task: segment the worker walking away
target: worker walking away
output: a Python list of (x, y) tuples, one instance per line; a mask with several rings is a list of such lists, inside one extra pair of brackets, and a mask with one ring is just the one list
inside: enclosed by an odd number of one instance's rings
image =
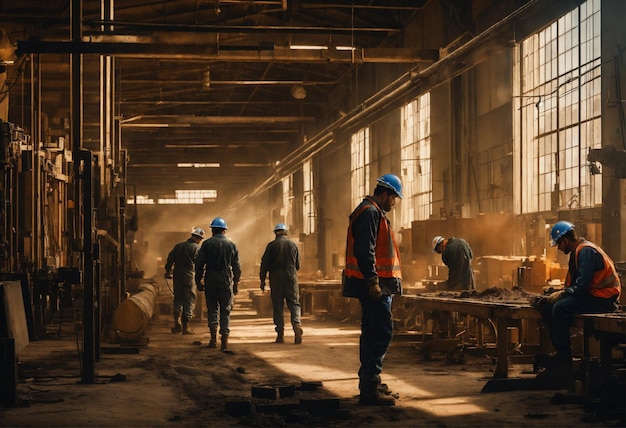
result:
[(386, 174), (378, 178), (373, 196), (366, 196), (350, 215), (347, 233), (346, 254), (346, 266), (344, 271), (343, 296), (358, 298), (361, 306), (360, 368), (358, 372), (360, 396), (359, 403), (363, 405), (394, 405), (395, 401), (385, 384), (381, 383), (381, 373), (383, 369), (383, 361), (393, 337), (392, 296), (402, 292), (400, 263), (398, 246), (390, 222), (384, 214), (393, 208), (397, 198), (402, 198), (402, 185), (400, 179), (392, 174)]
[(452, 237), (446, 238), (442, 236), (435, 236), (432, 241), (432, 251), (441, 254), (443, 263), (448, 267), (448, 278), (446, 284), (446, 289), (450, 291), (471, 290), (475, 290), (474, 275), (472, 265), (473, 253), (471, 247), (464, 239)]
[(226, 222), (223, 218), (217, 217), (210, 224), (212, 236), (203, 243), (198, 253), (196, 264), (196, 274), (195, 278), (198, 289), (205, 292), (208, 315), (208, 325), (211, 336), (208, 348), (216, 348), (218, 328), (221, 340), (221, 351), (228, 350), (228, 339), (230, 332), (230, 315), (233, 305), (234, 295), (238, 294), (238, 285), (241, 275), (241, 269), (239, 259), (238, 250), (234, 242), (225, 236), (225, 232), (228, 228)]
[(269, 272), (273, 318), (277, 334), (276, 343), (284, 343), (284, 319), (283, 310), (285, 301), (291, 315), (291, 322), (294, 333), (294, 344), (301, 344), (303, 332), (301, 325), (301, 307), (299, 301), (299, 287), (297, 273), (300, 268), (300, 260), (298, 246), (287, 237), (288, 231), (284, 223), (279, 223), (274, 227), (275, 239), (267, 244), (266, 248), (261, 260), (260, 273), (260, 288), (264, 292), (266, 276)]
[(174, 333), (193, 334), (190, 324), (196, 300), (196, 287), (194, 284), (194, 270), (199, 244), (203, 240), (205, 232), (200, 228), (194, 228), (191, 232), (191, 236), (186, 240), (175, 245), (168, 255), (165, 267), (165, 280), (173, 279), (173, 289), (174, 299), (173, 306), (174, 326), (170, 331)]
[(607, 313), (614, 312), (618, 307), (618, 302), (621, 289), (620, 280), (612, 260), (598, 245), (577, 236), (574, 224), (567, 221), (557, 221), (551, 230), (551, 245), (556, 246), (565, 254), (569, 254), (569, 265), (563, 290), (555, 291), (547, 297), (538, 299), (532, 302), (540, 312), (545, 325), (549, 332), (552, 343), (556, 351), (543, 361), (538, 361), (538, 365), (548, 368), (571, 365), (572, 359), (572, 352), (570, 338), (570, 328), (574, 315), (588, 313)]

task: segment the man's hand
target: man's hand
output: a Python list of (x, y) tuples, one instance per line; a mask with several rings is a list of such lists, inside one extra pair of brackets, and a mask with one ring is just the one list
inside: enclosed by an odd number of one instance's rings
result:
[(196, 286), (199, 292), (200, 290), (201, 292), (205, 290), (205, 288), (203, 284), (199, 281), (196, 281)]
[(237, 295), (239, 290), (238, 289), (238, 283), (235, 283), (233, 286), (233, 291), (234, 295)]
[(265, 285), (266, 287), (265, 281), (261, 281), (260, 286), (260, 288), (263, 292), (265, 289)]
[(538, 309), (544, 304), (547, 300), (546, 296), (531, 296), (529, 299), (529, 304), (534, 307)]
[(367, 282), (369, 290), (369, 294), (371, 298), (375, 300), (379, 300), (382, 296), (382, 291), (379, 285), (379, 280), (377, 276), (376, 276), (367, 280)]
[(166, 272), (164, 276), (165, 279), (172, 279), (173, 277), (172, 273), (170, 272)]
[(558, 290), (560, 291), (556, 291), (551, 294), (546, 298), (549, 303), (553, 305), (558, 301), (570, 294), (567, 291), (563, 290)]

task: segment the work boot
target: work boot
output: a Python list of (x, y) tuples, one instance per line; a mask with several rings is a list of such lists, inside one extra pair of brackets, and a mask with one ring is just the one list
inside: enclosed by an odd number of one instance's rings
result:
[(303, 329), (302, 329), (300, 325), (296, 325), (295, 327), (294, 325), (294, 332), (295, 336), (294, 341), (295, 344), (301, 344), (302, 342)]
[(537, 387), (541, 389), (574, 389), (574, 375), (572, 365), (557, 365), (547, 368), (540, 368), (537, 370), (536, 383)]
[(190, 327), (189, 322), (190, 321), (183, 321), (182, 330), (183, 335), (194, 334), (194, 332), (192, 328)]
[(171, 328), (171, 333), (176, 334), (181, 333), (182, 329), (181, 322), (180, 324), (180, 319), (176, 317), (174, 321), (175, 321), (174, 327)]
[(393, 397), (386, 395), (377, 388), (373, 389), (361, 390), (359, 398), (359, 404), (369, 406), (391, 406), (395, 405), (395, 400)]
[(284, 343), (284, 331), (282, 330), (278, 330), (277, 332), (277, 336), (275, 342), (276, 343)]
[(399, 394), (396, 392), (394, 392), (390, 389), (389, 388), (387, 384), (383, 383), (381, 383), (377, 388), (380, 393), (386, 395), (386, 396), (390, 396), (396, 399), (399, 398)]
[(217, 347), (217, 332), (215, 329), (211, 329), (210, 334), (211, 334), (211, 338), (209, 343), (208, 346), (209, 348), (213, 348), (213, 349)]
[(228, 350), (228, 334), (222, 334), (221, 337), (221, 350), (224, 351)]

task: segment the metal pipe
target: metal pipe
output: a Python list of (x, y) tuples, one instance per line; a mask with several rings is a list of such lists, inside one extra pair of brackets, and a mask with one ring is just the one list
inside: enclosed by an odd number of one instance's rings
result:
[(139, 339), (144, 336), (152, 318), (156, 304), (156, 297), (158, 293), (158, 289), (156, 285), (151, 283), (142, 283), (138, 286), (139, 291), (122, 301), (113, 315), (111, 325), (111, 331), (118, 339), (125, 340), (134, 340)]

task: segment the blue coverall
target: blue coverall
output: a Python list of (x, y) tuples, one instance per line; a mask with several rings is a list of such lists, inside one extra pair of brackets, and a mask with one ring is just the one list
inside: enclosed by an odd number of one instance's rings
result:
[(274, 240), (268, 243), (261, 260), (260, 273), (260, 279), (263, 283), (269, 271), (272, 304), (273, 308), (273, 319), (276, 331), (281, 333), (284, 329), (284, 318), (283, 313), (284, 303), (286, 303), (291, 315), (291, 323), (294, 328), (300, 325), (301, 307), (299, 301), (299, 287), (298, 283), (297, 272), (300, 268), (300, 264), (299, 251), (297, 245), (283, 234), (277, 234)]
[(237, 246), (221, 232), (204, 241), (198, 253), (196, 264), (196, 284), (200, 284), (204, 276), (204, 288), (208, 312), (208, 326), (211, 331), (217, 331), (218, 327), (220, 335), (229, 335), (230, 315), (233, 305), (233, 297), (237, 290), (241, 275), (241, 270)]
[(166, 273), (171, 273), (173, 267), (173, 278), (174, 296), (173, 311), (175, 320), (182, 315), (183, 324), (187, 323), (191, 320), (196, 299), (196, 291), (194, 285), (194, 267), (199, 246), (192, 237), (175, 245), (168, 255), (165, 267)]

